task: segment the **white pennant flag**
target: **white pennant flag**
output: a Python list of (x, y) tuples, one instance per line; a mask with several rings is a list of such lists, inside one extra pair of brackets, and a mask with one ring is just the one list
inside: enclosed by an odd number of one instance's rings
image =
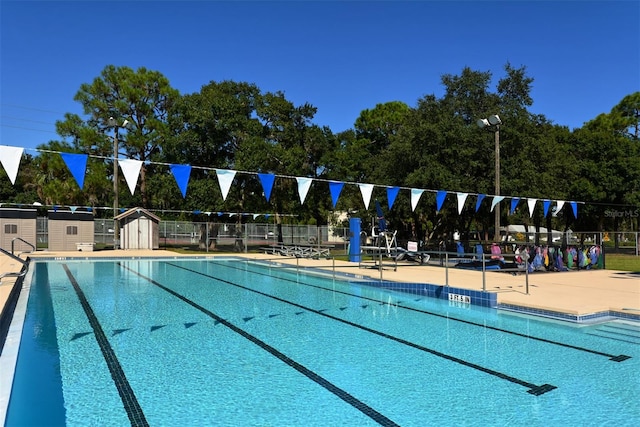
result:
[(532, 217), (535, 207), (536, 204), (538, 199), (527, 199), (528, 209), (529, 207), (530, 218)]
[(139, 160), (129, 159), (117, 159), (129, 188), (132, 195), (134, 194), (141, 168), (143, 162)]
[(13, 185), (15, 184), (15, 182), (24, 148), (20, 147), (16, 147), (0, 145), (0, 161)]
[(491, 207), (491, 211), (492, 213), (496, 205), (506, 198), (503, 196), (494, 196)]
[(225, 201), (236, 173), (236, 170), (226, 170), (216, 169), (216, 172), (223, 198), (223, 201)]
[(556, 214), (560, 212), (564, 205), (565, 201), (558, 200), (557, 203)]
[(369, 205), (372, 193), (374, 186), (373, 184), (358, 184), (359, 187), (362, 195), (366, 210), (367, 209), (369, 209)]
[(464, 206), (464, 204), (468, 195), (468, 193), (457, 193), (458, 208), (459, 214), (460, 215)]
[(298, 191), (300, 199), (301, 204), (304, 204), (304, 201), (310, 188), (312, 182), (312, 178), (297, 177), (296, 178), (298, 185)]
[(415, 209), (424, 191), (425, 190), (417, 189), (411, 189), (411, 200), (412, 212), (416, 210)]

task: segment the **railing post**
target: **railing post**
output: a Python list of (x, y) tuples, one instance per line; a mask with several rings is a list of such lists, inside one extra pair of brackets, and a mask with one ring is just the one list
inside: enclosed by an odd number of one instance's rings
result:
[(483, 286), (482, 288), (483, 292), (486, 292), (486, 265), (485, 256), (486, 255), (482, 254), (482, 282)]
[(526, 294), (529, 295), (529, 276), (528, 272), (529, 268), (528, 267), (529, 263), (528, 262), (528, 257), (525, 261), (525, 284)]
[(449, 263), (448, 258), (448, 252), (445, 252), (445, 286), (447, 286), (448, 288), (449, 284), (448, 277), (449, 277), (448, 272)]

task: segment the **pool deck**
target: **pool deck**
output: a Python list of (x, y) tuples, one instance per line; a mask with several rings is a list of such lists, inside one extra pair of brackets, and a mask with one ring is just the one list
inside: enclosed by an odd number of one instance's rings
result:
[[(629, 316), (640, 316), (640, 273), (609, 270), (584, 270), (567, 272), (539, 272), (528, 275), (528, 294), (526, 290), (526, 274), (513, 275), (502, 272), (486, 272), (483, 289), (497, 294), (498, 304), (522, 307), (535, 311), (564, 313), (573, 316), (585, 316), (596, 313), (614, 312)], [(161, 250), (118, 250), (114, 251), (79, 252), (52, 252), (44, 251), (28, 254), (31, 259), (60, 257), (71, 258), (159, 257), (243, 257), (259, 260), (269, 260), (331, 271), (334, 267), (337, 272), (380, 279), (381, 273), (377, 268), (359, 268), (358, 263), (320, 259), (290, 258), (256, 253), (240, 254), (235, 253), (195, 254), (182, 254)], [(382, 279), (386, 281), (421, 283), (444, 285), (462, 289), (483, 290), (482, 272), (477, 271), (413, 264), (398, 264), (397, 270), (386, 268), (382, 270)], [(0, 253), (0, 274), (7, 272), (19, 272), (22, 267), (20, 263)], [(0, 307), (4, 307), (16, 278), (6, 276), (0, 283)], [(20, 258), (25, 259), (24, 253)]]

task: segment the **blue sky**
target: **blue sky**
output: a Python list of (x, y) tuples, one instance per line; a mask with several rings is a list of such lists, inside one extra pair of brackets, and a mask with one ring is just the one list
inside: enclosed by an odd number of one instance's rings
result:
[(381, 103), (398, 100), (415, 107), (418, 99), (428, 94), (443, 95), (442, 74), (459, 75), (465, 66), (494, 74), (493, 91), (507, 61), (514, 67), (525, 66), (533, 82), (531, 111), (572, 129), (612, 109), (623, 97), (640, 89), (640, 2), (636, 1), (286, 1), (66, 1), (0, 1), (0, 144), (30, 148), (57, 138), (54, 125), (67, 112), (82, 114), (81, 105), (72, 99), (81, 85), (98, 77), (106, 65), (144, 67), (161, 72), (181, 94), (197, 92), (210, 81), (234, 80), (254, 83), (263, 91), (281, 91), (297, 106), (307, 101), (318, 108), (314, 123), (330, 127), (336, 133), (352, 127), (360, 112)]

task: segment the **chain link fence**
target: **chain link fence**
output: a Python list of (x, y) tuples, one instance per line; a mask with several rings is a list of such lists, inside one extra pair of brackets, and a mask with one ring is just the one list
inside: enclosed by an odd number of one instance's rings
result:
[[(163, 221), (159, 222), (159, 248), (179, 248), (188, 250), (211, 251), (215, 250), (244, 252), (279, 243), (289, 244), (330, 245), (334, 247), (336, 254), (348, 254), (349, 229), (345, 227), (302, 225), (278, 225), (270, 223), (247, 223), (243, 224), (227, 223), (179, 221)], [(512, 233), (504, 237), (503, 242), (504, 246), (532, 243), (536, 241), (543, 245), (564, 246), (587, 246), (596, 244), (604, 247), (607, 253), (618, 253), (640, 256), (640, 232), (585, 231), (559, 232), (553, 231), (551, 235), (551, 242), (548, 244), (549, 233)], [(97, 249), (112, 247), (114, 238), (114, 221), (110, 219), (95, 219), (94, 224), (94, 239)], [(37, 222), (37, 249), (48, 249), (47, 217), (38, 217)]]

